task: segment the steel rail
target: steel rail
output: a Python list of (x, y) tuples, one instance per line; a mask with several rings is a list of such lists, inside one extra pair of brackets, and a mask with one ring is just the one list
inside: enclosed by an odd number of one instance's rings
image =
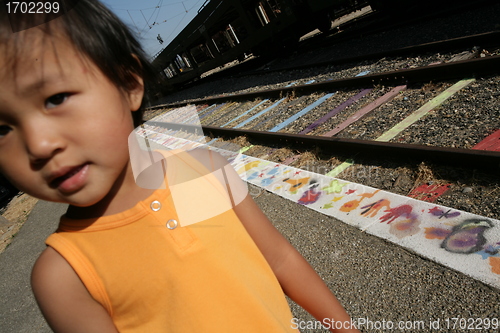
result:
[(282, 67), (265, 70), (259, 70), (244, 72), (232, 77), (237, 77), (260, 74), (265, 74), (282, 71), (306, 69), (316, 67), (338, 65), (351, 62), (355, 62), (373, 59), (378, 59), (386, 57), (396, 57), (410, 54), (437, 51), (441, 52), (445, 51), (478, 46), (482, 48), (491, 47), (495, 47), (500, 45), (500, 31), (493, 31), (484, 33), (468, 36), (432, 42), (395, 49), (387, 51), (378, 52), (350, 57), (340, 58), (322, 62), (304, 64), (297, 66)]
[[(366, 140), (351, 139), (284, 133), (278, 133), (250, 130), (223, 128), (208, 126), (202, 126), (203, 134), (215, 137), (231, 138), (245, 136), (258, 142), (278, 144), (301, 149), (314, 149), (319, 148), (326, 153), (363, 157), (391, 158), (396, 157), (400, 159), (404, 158), (409, 161), (422, 160), (435, 162), (456, 167), (461, 166), (492, 172), (498, 172), (500, 168), (500, 152), (455, 148), (427, 146), (411, 144), (395, 143)], [(199, 134), (199, 126), (172, 123), (148, 121), (149, 125)]]
[(460, 79), (485, 76), (490, 76), (500, 72), (500, 56), (492, 56), (488, 57), (447, 63), (415, 68), (398, 70), (342, 79), (318, 82), (316, 83), (292, 86), (253, 92), (211, 97), (203, 99), (191, 100), (187, 102), (164, 104), (151, 107), (147, 110), (156, 110), (160, 108), (185, 106), (183, 105), (198, 103), (218, 103), (225, 102), (229, 100), (249, 100), (257, 98), (273, 98), (285, 96), (290, 93), (299, 94), (305, 94), (320, 91), (334, 90), (345, 88), (365, 88), (377, 85), (398, 85), (421, 82), (430, 81), (438, 79), (440, 81), (455, 79)]

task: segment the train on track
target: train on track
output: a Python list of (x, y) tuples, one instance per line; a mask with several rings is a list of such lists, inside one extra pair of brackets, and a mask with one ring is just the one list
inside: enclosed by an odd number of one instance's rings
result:
[(315, 29), (326, 31), (330, 29), (332, 20), (343, 15), (362, 8), (370, 4), (370, 0), (207, 0), (196, 16), (182, 31), (153, 61), (153, 65), (165, 76), (165, 90), (199, 79), (202, 74), (236, 60), (242, 60), (251, 54), (256, 55), (271, 54), (288, 48), (298, 43), (301, 36)]

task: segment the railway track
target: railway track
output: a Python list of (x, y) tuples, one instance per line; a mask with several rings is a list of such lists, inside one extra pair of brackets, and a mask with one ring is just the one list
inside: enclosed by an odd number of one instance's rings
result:
[[(363, 73), (349, 78), (304, 84), (289, 84), (285, 87), (254, 92), (213, 97), (151, 108), (148, 112), (151, 126), (164, 133), (183, 133), (187, 137), (197, 128), (198, 124), (180, 119), (176, 124), (161, 122), (162, 114), (170, 114), (188, 105), (196, 106), (200, 123), (209, 145), (219, 147), (238, 142), (246, 154), (289, 165), (314, 169), (322, 169), (322, 173), (410, 196), (416, 187), (427, 184), (448, 185), (447, 194), (437, 199), (441, 204), (492, 217), (499, 217), (497, 197), (499, 186), (500, 151), (472, 149), (497, 130), (499, 110), (492, 96), (478, 100), (478, 91), (491, 91), (493, 95), (500, 86), (499, 79), (491, 74), (500, 72), (500, 56), (492, 56), (377, 74)], [(464, 110), (470, 118), (457, 116)], [(450, 123), (446, 134), (446, 121)], [(375, 168), (378, 175), (371, 174)]]

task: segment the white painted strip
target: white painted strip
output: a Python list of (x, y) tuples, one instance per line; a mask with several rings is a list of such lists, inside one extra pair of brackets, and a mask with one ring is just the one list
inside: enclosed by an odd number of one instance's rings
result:
[(493, 219), (384, 191), (370, 187), (247, 156), (242, 161), (245, 165), (238, 170), (241, 176), (251, 183), (283, 197), (335, 218), (369, 233), (409, 249), (439, 263), (461, 272), (492, 286), (500, 288), (500, 220)]

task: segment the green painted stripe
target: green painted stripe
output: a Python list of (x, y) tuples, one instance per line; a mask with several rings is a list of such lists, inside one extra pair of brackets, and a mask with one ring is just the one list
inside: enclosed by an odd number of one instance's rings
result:
[(248, 150), (254, 146), (252, 145), (244, 147), (239, 150), (239, 153), (243, 153), (247, 151)]
[(387, 131), (375, 140), (376, 141), (388, 142), (396, 136), (401, 132), (424, 116), (431, 110), (437, 107), (454, 94), (471, 83), (475, 81), (475, 79), (466, 79), (458, 82), (452, 86), (447, 89), (439, 95), (433, 99), (428, 102), (392, 128)]
[(353, 165), (355, 160), (349, 159), (344, 162), (326, 174), (326, 176), (332, 177), (336, 177), (346, 169)]

